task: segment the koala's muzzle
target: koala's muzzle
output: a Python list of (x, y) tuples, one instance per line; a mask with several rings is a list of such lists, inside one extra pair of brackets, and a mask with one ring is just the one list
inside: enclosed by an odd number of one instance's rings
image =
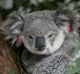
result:
[(36, 47), (38, 51), (41, 51), (45, 49), (45, 38), (43, 37), (36, 37), (35, 44), (35, 49)]

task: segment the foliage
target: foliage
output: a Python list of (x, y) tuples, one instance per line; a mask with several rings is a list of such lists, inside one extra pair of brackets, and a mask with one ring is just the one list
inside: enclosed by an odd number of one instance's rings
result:
[[(80, 58), (79, 58), (75, 60), (69, 67), (65, 73), (66, 74), (80, 74)], [(80, 39), (77, 45), (74, 50), (76, 51), (74, 52), (76, 52), (80, 51)], [(78, 53), (77, 52), (77, 54), (78, 54)], [(80, 55), (80, 54), (79, 53), (79, 55)]]
[(16, 69), (17, 68), (13, 67), (9, 70), (8, 74), (16, 74)]
[(66, 74), (80, 74), (80, 59), (77, 59), (68, 69), (65, 73)]
[(7, 10), (7, 9), (0, 8), (0, 13), (5, 19), (6, 17), (9, 13), (10, 13), (15, 10), (17, 10), (21, 8), (28, 10), (26, 11), (29, 12), (40, 10), (45, 10), (43, 9), (48, 10), (48, 9), (51, 10), (56, 9), (58, 6), (57, 2), (58, 3), (59, 2), (63, 2), (65, 0), (14, 0), (13, 3), (13, 8)]

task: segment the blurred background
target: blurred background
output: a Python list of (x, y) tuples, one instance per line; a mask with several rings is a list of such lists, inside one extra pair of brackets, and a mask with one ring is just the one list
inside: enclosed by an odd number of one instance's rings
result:
[[(27, 13), (34, 11), (41, 10), (53, 10), (58, 8), (60, 6), (57, 4), (61, 2), (63, 5), (64, 3), (65, 2), (72, 3), (70, 4), (73, 8), (75, 4), (76, 6), (77, 7), (79, 8), (80, 6), (80, 1), (78, 0), (0, 0), (0, 16), (3, 16), (1, 17), (6, 18), (8, 14), (15, 10), (19, 10), (23, 9), (24, 11), (26, 8)], [(77, 9), (77, 8), (76, 8), (76, 9)]]
[(52, 10), (57, 8), (58, 6), (58, 4), (56, 3), (60, 2), (64, 2), (64, 0), (0, 0), (0, 15), (5, 18), (6, 18), (7, 15), (13, 11), (16, 10), (26, 9), (27, 13), (34, 11), (41, 10), (46, 10), (47, 9)]
[[(0, 0), (0, 16), (4, 18), (6, 18), (8, 14), (12, 12), (12, 11), (19, 10), (23, 10), (21, 9), (25, 10), (26, 8), (27, 13), (34, 11), (43, 10), (53, 10), (58, 8), (59, 6), (58, 2), (59, 3), (66, 4), (64, 3), (68, 4), (69, 8), (73, 9), (71, 8), (73, 8), (77, 11), (80, 12), (80, 0)], [(80, 16), (79, 14), (78, 16)]]

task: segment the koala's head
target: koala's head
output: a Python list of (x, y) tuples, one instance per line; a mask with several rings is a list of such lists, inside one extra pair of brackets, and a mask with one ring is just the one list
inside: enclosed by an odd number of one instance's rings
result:
[(65, 36), (63, 31), (61, 30), (60, 29), (52, 20), (46, 19), (47, 20), (43, 19), (38, 19), (40, 18), (36, 19), (28, 26), (30, 27), (23, 27), (27, 30), (23, 32), (25, 33), (22, 35), (24, 35), (23, 40), (25, 47), (31, 51), (32, 52), (36, 54), (46, 54), (51, 53), (58, 49), (62, 44)]
[[(14, 36), (15, 38), (13, 41), (13, 42), (17, 40), (16, 37), (18, 35), (20, 37), (21, 37), (23, 43), (26, 48), (31, 52), (37, 54), (50, 54), (54, 52), (59, 49), (64, 42), (65, 36), (66, 38), (66, 33), (68, 33), (68, 30), (71, 22), (69, 21), (71, 20), (68, 16), (64, 14), (59, 14), (61, 15), (54, 14), (57, 12), (45, 11), (37, 11), (39, 12), (35, 12), (28, 14), (27, 14), (22, 18), (21, 18), (17, 16), (18, 20), (17, 18), (16, 21), (13, 22), (14, 19), (15, 21), (15, 18), (13, 17), (10, 18), (12, 23), (8, 25), (11, 25), (5, 28), (8, 28), (8, 32), (10, 33), (7, 38), (9, 37), (10, 39), (10, 34)], [(19, 37), (18, 39), (20, 39)]]

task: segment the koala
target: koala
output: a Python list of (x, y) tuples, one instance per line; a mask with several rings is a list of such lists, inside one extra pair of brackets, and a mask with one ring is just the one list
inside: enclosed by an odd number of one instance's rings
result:
[[(72, 14), (72, 12), (66, 9), (62, 10), (52, 10), (54, 11), (49, 10), (37, 11), (30, 13), (19, 13), (15, 12), (11, 13), (7, 19), (3, 23), (2, 29), (4, 32), (6, 36), (6, 39), (12, 39), (11, 44), (16, 44), (16, 46), (20, 46), (22, 42), (26, 49), (27, 50), (34, 54), (45, 55), (53, 54), (55, 52), (60, 50), (64, 53), (65, 50), (69, 55), (69, 50), (75, 48), (77, 44), (79, 41), (79, 35), (75, 28), (74, 27), (76, 24), (76, 20), (74, 18), (74, 14)], [(71, 53), (70, 54), (71, 56)]]
[(78, 27), (79, 23), (77, 21), (74, 13), (68, 9), (61, 9), (57, 10), (49, 10), (37, 11), (29, 13), (25, 13), (27, 12), (25, 11), (20, 12), (20, 13), (16, 11), (10, 14), (6, 20), (3, 23), (2, 28), (1, 26), (2, 33), (4, 33), (6, 37), (4, 37), (8, 40), (11, 40), (11, 45), (16, 45), (18, 48), (22, 44), (24, 45), (25, 49), (22, 53), (20, 59), (21, 57), (21, 63), (22, 63), (24, 68), (27, 73), (32, 74), (64, 74), (64, 73), (67, 69), (69, 67), (70, 63), (74, 62), (77, 58), (80, 58), (80, 49), (78, 52), (77, 49), (80, 41), (79, 36), (79, 32)]

